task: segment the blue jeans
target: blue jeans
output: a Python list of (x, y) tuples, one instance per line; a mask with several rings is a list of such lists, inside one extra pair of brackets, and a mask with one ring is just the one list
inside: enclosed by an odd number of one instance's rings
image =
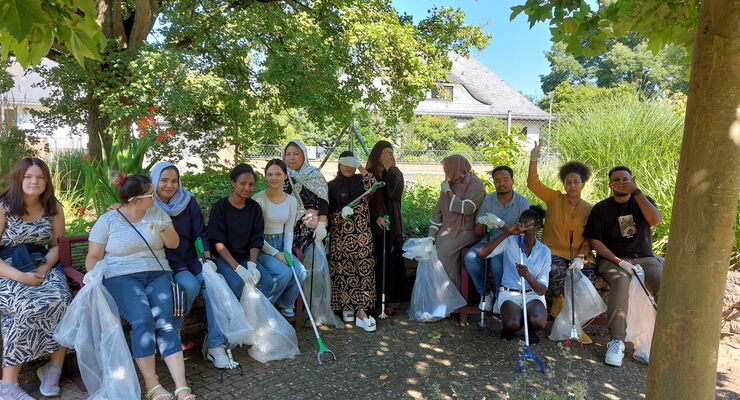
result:
[[(503, 254), (497, 255), (489, 259), (480, 258), (477, 254), (478, 249), (488, 241), (486, 240), (481, 240), (468, 250), (464, 258), (465, 265), (470, 276), (478, 292), (482, 297), (488, 294), (492, 288), (484, 287), (485, 283), (485, 277), (483, 273), (483, 265), (488, 262), (494, 281), (494, 288), (498, 288), (501, 284), (503, 273)], [(495, 297), (496, 291), (493, 292)]]
[(131, 337), (132, 353), (134, 358), (144, 358), (155, 354), (155, 344), (159, 349), (161, 356), (165, 358), (182, 350), (179, 334), (174, 326), (172, 288), (173, 277), (171, 271), (142, 272), (108, 278), (103, 280), (103, 284), (114, 299), (121, 315), (131, 326)]
[[(203, 282), (203, 273), (196, 275), (187, 270), (178, 272), (175, 276), (175, 280), (181, 287), (186, 294), (185, 307), (185, 314), (189, 312), (194, 301), (201, 289), (205, 300), (207, 323), (207, 344), (210, 349), (225, 344), (226, 341), (213, 316), (213, 310), (211, 304), (208, 300), (208, 294)], [(241, 295), (244, 284), (242, 280), (228, 265), (223, 265), (217, 262), (217, 273), (221, 274), (232, 291), (238, 299)], [(181, 323), (177, 327), (182, 329), (182, 322), (178, 321)], [(178, 318), (182, 320), (185, 318)]]
[[(273, 256), (261, 251), (258, 257), (258, 265), (260, 264), (266, 268), (272, 276), (274, 284), (269, 295), (267, 296), (271, 303), (276, 304), (280, 309), (293, 308), (299, 294), (299, 290), (289, 266)], [(279, 251), (283, 251), (283, 234), (270, 235), (264, 234), (264, 240)], [(292, 256), (296, 273), (301, 284), (305, 280), (307, 273), (301, 262), (294, 256)]]
[[(217, 272), (224, 276), (227, 283), (235, 294), (238, 292), (237, 297), (240, 297), (243, 289), (244, 283), (242, 279), (226, 261), (220, 257), (216, 257), (215, 259), (217, 266)], [(257, 261), (257, 268), (260, 273), (260, 279), (256, 286), (265, 296), (268, 296), (273, 286), (272, 277), (268, 270)], [(246, 268), (249, 258), (243, 259), (235, 259), (238, 263)]]

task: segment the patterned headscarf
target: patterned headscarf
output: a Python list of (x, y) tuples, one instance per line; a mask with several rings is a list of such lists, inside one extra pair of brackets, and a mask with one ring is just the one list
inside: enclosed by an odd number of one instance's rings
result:
[(301, 140), (293, 140), (284, 147), (283, 155), (288, 147), (292, 145), (297, 146), (303, 154), (304, 158), (303, 164), (298, 172), (289, 167), (289, 179), (293, 189), (292, 193), (297, 199), (299, 204), (298, 215), (305, 215), (305, 209), (300, 198), (300, 193), (303, 187), (305, 187), (318, 196), (328, 202), (329, 201), (328, 190), (328, 186), (325, 178), (318, 168), (311, 166), (308, 161), (308, 154), (306, 145)]

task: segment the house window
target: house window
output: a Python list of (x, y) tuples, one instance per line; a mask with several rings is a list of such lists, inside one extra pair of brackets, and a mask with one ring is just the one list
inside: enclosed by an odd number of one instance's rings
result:
[(433, 99), (447, 101), (453, 101), (453, 92), (454, 86), (452, 85), (445, 84), (441, 85), (435, 85), (431, 90), (431, 98)]

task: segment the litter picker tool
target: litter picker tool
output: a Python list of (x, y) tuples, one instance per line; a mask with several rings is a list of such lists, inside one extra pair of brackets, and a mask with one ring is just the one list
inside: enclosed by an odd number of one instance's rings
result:
[[(654, 298), (650, 293), (646, 287), (645, 284), (638, 273), (637, 274), (637, 269), (633, 267), (633, 273), (644, 292), (645, 293), (654, 309), (657, 311), (657, 304), (654, 299)], [(631, 261), (630, 264), (632, 264)]]
[[(569, 275), (570, 281), (570, 295), (571, 299), (570, 303), (571, 313), (571, 328), (570, 335), (565, 342), (566, 346), (570, 346), (572, 340), (577, 340), (582, 348), (583, 347), (583, 343), (578, 332), (576, 328), (575, 321), (575, 302), (574, 295), (575, 291), (574, 282), (574, 272), (570, 267), (566, 273)], [(571, 263), (573, 259), (573, 237), (574, 233), (573, 230), (569, 230), (569, 238), (570, 258)]]
[(299, 279), (296, 272), (293, 260), (289, 251), (284, 251), (285, 258), (292, 272), (301, 297), (306, 307), (306, 311), (308, 315), (319, 346), (319, 349), (317, 353), (317, 360), (319, 365), (323, 365), (321, 358), (322, 354), (327, 353), (331, 355), (334, 361), (336, 361), (336, 356), (332, 351), (325, 346), (316, 326), (316, 324), (310, 309), (310, 304), (308, 304)]
[[(529, 340), (528, 325), (526, 294), (525, 281), (524, 277), (520, 277), (523, 315), (525, 339), (525, 349), (522, 355), (518, 359), (518, 368), (520, 372), (523, 372), (524, 362), (528, 360), (534, 360), (539, 365), (541, 372), (544, 372), (544, 365), (538, 357), (531, 352)], [(519, 264), (523, 264), (524, 244), (524, 239), (522, 235), (518, 235), (517, 238), (520, 251), (520, 260)]]
[[(387, 184), (383, 181), (379, 181), (370, 188), (349, 203), (348, 203), (346, 207), (352, 208), (355, 204), (365, 197), (369, 195), (375, 191), (376, 190), (385, 186)], [(349, 219), (349, 215), (348, 215), (344, 217), (345, 221)]]
[[(235, 361), (232, 354), (231, 349), (227, 341), (226, 351), (229, 361), (226, 368), (222, 369), (220, 376), (220, 382), (223, 382), (224, 373), (228, 370), (239, 368), (240, 376), (244, 376), (244, 372), (240, 363)], [(195, 247), (197, 256), (204, 268), (208, 268), (204, 265), (206, 264), (207, 260), (204, 254), (204, 246), (200, 237), (195, 240)], [(207, 351), (207, 346), (204, 344), (203, 348), (204, 356)]]
[[(489, 266), (489, 259), (485, 257), (482, 272), (482, 279), (483, 287), (480, 305), (480, 320), (478, 326), (479, 329), (486, 329), (485, 318), (485, 312), (486, 282), (487, 270)], [(489, 242), (491, 239), (491, 233), (492, 231), (490, 227), (486, 227)]]
[(388, 316), (385, 312), (385, 292), (386, 270), (386, 241), (387, 231), (389, 231), (389, 224), (390, 222), (388, 214), (384, 216), (385, 224), (383, 231), (383, 241), (382, 264), (382, 283), (381, 306), (381, 313), (378, 317), (382, 319), (388, 318)]

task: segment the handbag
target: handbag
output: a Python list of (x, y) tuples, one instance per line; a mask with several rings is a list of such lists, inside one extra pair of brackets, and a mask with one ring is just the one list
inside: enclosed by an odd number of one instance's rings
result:
[[(173, 316), (178, 317), (184, 316), (185, 293), (173, 278), (171, 282), (173, 298)], [(148, 242), (144, 237), (120, 210), (116, 210), (119, 214), (134, 230), (142, 239), (152, 254), (162, 270), (166, 272), (166, 270), (151, 247)]]

